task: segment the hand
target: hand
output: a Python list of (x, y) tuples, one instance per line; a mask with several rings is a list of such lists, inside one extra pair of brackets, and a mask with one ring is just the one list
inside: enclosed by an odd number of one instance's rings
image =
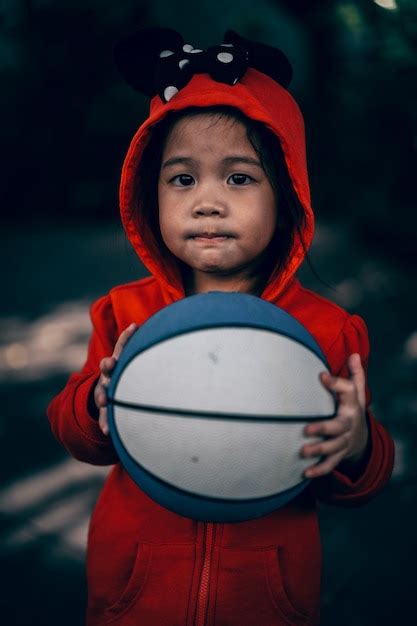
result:
[(337, 414), (334, 418), (320, 422), (310, 423), (304, 430), (304, 434), (317, 437), (321, 436), (325, 437), (325, 441), (305, 445), (300, 451), (300, 456), (304, 457), (325, 456), (323, 461), (306, 469), (304, 475), (309, 478), (315, 478), (329, 473), (343, 460), (353, 465), (359, 462), (363, 456), (367, 446), (369, 434), (366, 419), (366, 411), (365, 374), (359, 353), (353, 353), (348, 359), (348, 365), (351, 375), (350, 379), (332, 376), (326, 372), (320, 372), (320, 380), (325, 387), (337, 393), (339, 402)]
[(94, 392), (94, 397), (96, 405), (99, 410), (99, 425), (102, 431), (105, 435), (109, 435), (109, 430), (107, 416), (107, 394), (106, 390), (110, 382), (110, 375), (116, 364), (124, 347), (131, 336), (137, 328), (136, 324), (133, 323), (123, 331), (116, 342), (112, 357), (104, 357), (100, 362), (100, 367), (101, 375), (96, 385)]

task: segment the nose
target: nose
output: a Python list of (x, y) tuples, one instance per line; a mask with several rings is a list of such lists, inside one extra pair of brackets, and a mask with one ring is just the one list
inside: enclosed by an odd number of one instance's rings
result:
[(217, 215), (221, 216), (225, 214), (225, 209), (222, 205), (204, 204), (198, 204), (193, 210), (193, 216), (208, 216)]
[(223, 190), (216, 180), (208, 179), (200, 182), (193, 200), (193, 206), (192, 211), (193, 217), (210, 216), (217, 216), (222, 217), (226, 215), (228, 211), (228, 203)]

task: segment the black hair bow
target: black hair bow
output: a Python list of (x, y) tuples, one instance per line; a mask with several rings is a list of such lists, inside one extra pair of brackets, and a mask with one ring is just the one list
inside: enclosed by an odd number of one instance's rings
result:
[(249, 66), (268, 75), (286, 89), (292, 78), (292, 67), (286, 55), (280, 50), (272, 46), (252, 41), (241, 36), (231, 30), (226, 31), (223, 43), (203, 50), (186, 43), (178, 32), (169, 28), (156, 27), (141, 29), (115, 43), (113, 49), (115, 61), (119, 71), (127, 83), (137, 90), (151, 97), (158, 94), (164, 102), (168, 102), (173, 96), (189, 82), (195, 73), (209, 73), (214, 80), (234, 86), (242, 78)]

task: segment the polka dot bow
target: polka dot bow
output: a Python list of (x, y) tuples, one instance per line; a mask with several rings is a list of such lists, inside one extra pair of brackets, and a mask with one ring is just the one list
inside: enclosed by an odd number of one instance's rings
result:
[(209, 73), (214, 80), (234, 86), (243, 76), (250, 66), (268, 75), (284, 87), (288, 86), (292, 77), (292, 68), (285, 54), (277, 48), (247, 39), (230, 30), (225, 33), (223, 43), (203, 50), (185, 42), (179, 33), (170, 28), (150, 28), (137, 31), (128, 37), (115, 43), (114, 48), (114, 56), (117, 67), (127, 83), (137, 90), (151, 97), (158, 94), (163, 102), (167, 102), (190, 81), (195, 73)]

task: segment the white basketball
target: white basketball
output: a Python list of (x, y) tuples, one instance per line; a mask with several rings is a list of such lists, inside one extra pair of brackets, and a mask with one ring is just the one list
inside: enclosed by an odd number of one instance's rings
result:
[(283, 310), (256, 297), (238, 293), (212, 292), (187, 298), (167, 307), (148, 320), (131, 338), (119, 360), (109, 388), (109, 419), (110, 431), (121, 461), (140, 488), (162, 505), (182, 515), (207, 521), (240, 521), (260, 516), (285, 504), (300, 493), (310, 482), (303, 477), (303, 472), (313, 460), (301, 458), (299, 453), (304, 443), (314, 441), (303, 434), (306, 423), (318, 419), (329, 419), (335, 415), (335, 398), (320, 382), (319, 373), (329, 369), (319, 346), (303, 326)]

